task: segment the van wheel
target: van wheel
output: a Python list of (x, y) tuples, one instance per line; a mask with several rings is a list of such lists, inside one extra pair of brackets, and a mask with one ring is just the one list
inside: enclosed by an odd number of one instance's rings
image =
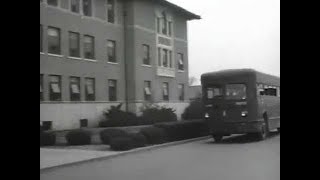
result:
[(212, 136), (216, 143), (217, 142), (221, 142), (223, 138), (223, 137), (224, 136), (220, 135), (213, 134)]

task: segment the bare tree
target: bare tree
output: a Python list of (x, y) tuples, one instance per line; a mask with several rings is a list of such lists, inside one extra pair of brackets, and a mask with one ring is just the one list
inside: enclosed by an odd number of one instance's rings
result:
[(198, 80), (196, 77), (192, 76), (190, 77), (189, 78), (189, 86), (191, 86), (195, 84)]

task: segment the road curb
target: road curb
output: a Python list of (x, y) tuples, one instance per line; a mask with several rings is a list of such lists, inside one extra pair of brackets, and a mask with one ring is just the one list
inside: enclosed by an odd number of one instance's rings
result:
[(210, 138), (210, 136), (203, 136), (205, 137), (201, 137), (190, 139), (172, 142), (161, 144), (155, 145), (139, 148), (133, 149), (128, 151), (124, 151), (117, 154), (109, 155), (101, 157), (94, 158), (72, 162), (54, 166), (42, 168), (40, 169), (40, 173), (41, 173), (53, 170), (59, 168), (63, 167), (72, 166), (87, 162), (91, 162), (104, 160), (114, 158), (120, 156), (137, 153), (140, 152), (157, 149), (165, 147), (177, 145), (191, 142), (196, 141), (202, 140)]

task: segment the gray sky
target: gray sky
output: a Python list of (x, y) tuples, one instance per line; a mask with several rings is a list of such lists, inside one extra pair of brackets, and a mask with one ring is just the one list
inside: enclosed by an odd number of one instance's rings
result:
[(270, 74), (280, 76), (280, 0), (187, 0), (167, 0), (192, 12), (201, 16), (202, 20), (193, 20), (188, 23), (189, 53), (189, 76), (194, 76), (198, 79), (202, 73), (224, 69), (237, 68), (252, 68)]

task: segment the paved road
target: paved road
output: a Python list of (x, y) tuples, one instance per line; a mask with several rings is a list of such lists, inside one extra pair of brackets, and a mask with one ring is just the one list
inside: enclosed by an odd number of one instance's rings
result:
[(214, 143), (212, 139), (205, 140), (174, 146), (167, 147), (140, 153), (130, 154), (112, 159), (94, 162), (90, 162), (74, 166), (60, 168), (49, 171), (40, 172), (40, 180), (280, 180), (280, 134), (273, 133), (267, 140), (260, 142), (256, 142), (245, 136), (239, 136), (226, 139), (220, 143)]

